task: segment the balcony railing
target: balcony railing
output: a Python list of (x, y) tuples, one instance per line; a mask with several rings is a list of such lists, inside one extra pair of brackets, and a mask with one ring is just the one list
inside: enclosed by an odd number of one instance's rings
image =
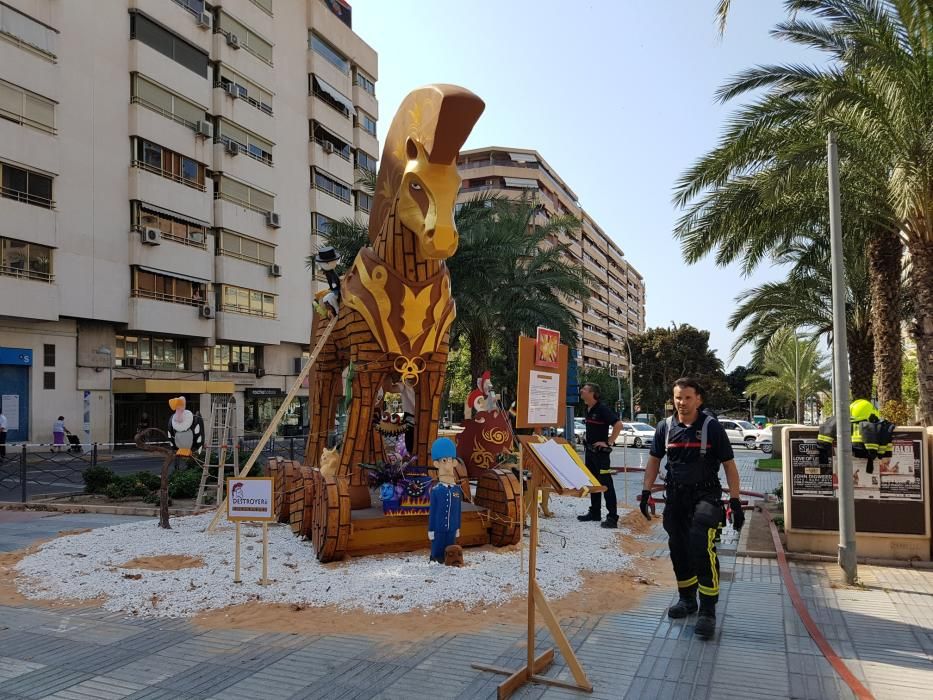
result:
[(132, 297), (144, 298), (173, 303), (191, 306), (202, 306), (205, 302), (203, 299), (190, 297), (186, 297), (154, 291), (138, 289), (134, 289), (130, 292)]
[(223, 303), (217, 310), (228, 313), (234, 313), (276, 320), (277, 319), (277, 315), (275, 311), (268, 312), (254, 309), (237, 304)]
[(45, 282), (50, 283), (54, 282), (54, 275), (50, 273), (32, 270), (16, 265), (0, 265), (0, 275)]
[(54, 209), (55, 205), (54, 200), (20, 191), (15, 189), (0, 186), (0, 195), (5, 198), (27, 203), (35, 206), (39, 206), (48, 209)]
[(160, 167), (153, 166), (143, 161), (133, 159), (131, 166), (147, 171), (199, 191), (206, 192), (206, 185), (187, 179), (180, 175), (165, 170)]

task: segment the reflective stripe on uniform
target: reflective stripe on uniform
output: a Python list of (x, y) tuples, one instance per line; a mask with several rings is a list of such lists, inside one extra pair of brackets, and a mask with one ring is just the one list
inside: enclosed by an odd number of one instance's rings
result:
[(707, 552), (709, 557), (710, 563), (712, 586), (708, 587), (701, 584), (697, 585), (701, 594), (709, 596), (717, 596), (719, 593), (719, 577), (717, 565), (717, 557), (714, 541), (717, 529), (715, 528), (708, 528), (708, 539)]
[(678, 588), (687, 588), (692, 586), (697, 585), (698, 581), (697, 577), (694, 576), (684, 581), (677, 581)]

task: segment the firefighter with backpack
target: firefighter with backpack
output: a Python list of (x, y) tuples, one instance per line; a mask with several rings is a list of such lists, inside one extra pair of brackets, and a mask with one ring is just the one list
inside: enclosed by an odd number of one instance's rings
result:
[[(874, 470), (874, 458), (890, 457), (892, 450), (891, 442), (895, 428), (894, 424), (882, 418), (871, 402), (865, 399), (857, 399), (850, 404), (850, 426), (852, 438), (852, 453), (854, 457), (866, 459), (865, 473), (871, 474)], [(820, 426), (818, 435), (819, 463), (825, 466), (831, 462), (833, 448), (836, 438), (837, 428), (835, 416), (830, 416)]]
[(715, 542), (724, 518), (719, 470), (721, 464), (726, 474), (730, 495), (729, 503), (735, 529), (739, 531), (745, 522), (739, 497), (740, 491), (739, 475), (730, 441), (715, 416), (703, 408), (704, 391), (696, 380), (686, 377), (675, 380), (673, 388), (674, 415), (658, 424), (646, 468), (639, 509), (649, 521), (649, 499), (663, 459), (667, 457), (665, 500), (663, 525), (669, 536), (669, 550), (678, 587), (679, 601), (668, 609), (668, 616), (675, 619), (699, 612), (694, 632), (700, 639), (710, 639), (715, 633), (715, 609), (719, 593), (719, 565)]

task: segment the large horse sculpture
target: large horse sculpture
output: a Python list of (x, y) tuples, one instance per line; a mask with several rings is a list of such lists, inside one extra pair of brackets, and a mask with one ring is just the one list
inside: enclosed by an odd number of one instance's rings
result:
[[(360, 464), (374, 461), (375, 444), (372, 435), (372, 413), (377, 391), (386, 375), (408, 382), (416, 388), (415, 453), (419, 464), (429, 464), (429, 447), (437, 434), (451, 323), (456, 314), (445, 260), (456, 252), (458, 241), (453, 212), (461, 181), (455, 164), (460, 149), (483, 110), (485, 104), (470, 91), (451, 85), (432, 85), (412, 91), (402, 103), (387, 133), (369, 225), (370, 246), (361, 250), (342, 282), (342, 303), (338, 322), (314, 365), (310, 388), (311, 425), (306, 452), (306, 464), (317, 462), (334, 423), (342, 371), (352, 362), (351, 401), (337, 476), (349, 478), (349, 498), (353, 509), (370, 507), (370, 495)], [(312, 345), (326, 323), (317, 321)]]

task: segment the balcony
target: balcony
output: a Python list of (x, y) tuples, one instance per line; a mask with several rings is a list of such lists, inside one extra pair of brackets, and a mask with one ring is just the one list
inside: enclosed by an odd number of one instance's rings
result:
[(218, 198), (213, 201), (213, 222), (215, 227), (228, 229), (256, 237), (262, 237), (275, 231), (267, 226), (265, 214), (247, 207), (240, 203), (224, 199)]
[[(308, 98), (308, 109), (310, 118), (319, 123), (334, 134), (348, 143), (353, 144), (354, 130), (351, 117), (345, 116), (342, 111), (339, 111), (323, 98), (312, 93)], [(376, 153), (376, 151), (366, 151), (370, 153)]]
[[(171, 59), (137, 40), (131, 40), (129, 51), (129, 72), (137, 71), (163, 85), (170, 85), (175, 92), (199, 105), (209, 105), (211, 97), (210, 92), (211, 86), (206, 73), (202, 76), (182, 67)], [(167, 6), (178, 7), (171, 3), (163, 3)]]
[(59, 294), (59, 286), (52, 281), (27, 277), (25, 271), (21, 274), (14, 270), (0, 270), (0, 314), (17, 318), (50, 321), (57, 321), (60, 313)]
[(352, 98), (355, 105), (356, 105), (378, 120), (378, 102), (375, 97), (360, 86), (354, 84), (352, 91)]
[(129, 166), (129, 199), (137, 199), (203, 222), (211, 222), (212, 206), (211, 192), (206, 188), (211, 186), (205, 184), (205, 190), (197, 189), (138, 167)]
[(236, 124), (268, 140), (273, 140), (275, 136), (275, 123), (273, 117), (265, 111), (246, 99), (229, 95), (222, 87), (215, 85), (212, 90), (212, 113)]
[(353, 128), (353, 141), (354, 147), (359, 148), (368, 153), (379, 153), (379, 142), (377, 138), (359, 126)]
[(0, 141), (3, 145), (3, 156), (6, 161), (23, 164), (29, 168), (47, 173), (57, 173), (61, 171), (59, 154), (58, 141), (54, 135), (43, 131), (0, 118)]
[(273, 192), (277, 184), (273, 165), (259, 159), (240, 146), (238, 155), (231, 155), (224, 142), (213, 142), (213, 171), (227, 174), (239, 180), (247, 182), (269, 192)]
[(203, 246), (189, 245), (175, 241), (167, 237), (162, 237), (159, 245), (143, 244), (140, 231), (129, 231), (129, 264), (170, 271), (177, 274), (207, 281), (212, 279), (214, 256), (213, 250), (214, 236), (207, 236)]
[(129, 298), (128, 313), (128, 328), (132, 330), (200, 338), (210, 338), (214, 336), (214, 320), (201, 317), (200, 310), (204, 303), (176, 303), (166, 300), (137, 296)]
[(344, 156), (339, 150), (333, 149), (325, 152), (323, 145), (324, 141), (319, 139), (309, 142), (309, 155), (311, 164), (317, 166), (345, 182), (354, 183), (356, 174), (352, 161)]
[(270, 264), (240, 259), (226, 255), (219, 255), (214, 258), (214, 279), (216, 284), (228, 284), (251, 289), (264, 290), (273, 293), (278, 293), (278, 285), (277, 278), (271, 277), (269, 273)]
[(129, 10), (135, 9), (142, 12), (180, 36), (206, 53), (211, 51), (211, 29), (199, 27), (197, 23), (197, 17), (176, 3), (159, 0), (129, 0)]
[(267, 318), (227, 311), (218, 311), (216, 315), (216, 339), (254, 344), (279, 345), (281, 336), (280, 323), (277, 319)]
[(354, 208), (352, 202), (345, 202), (337, 198), (326, 192), (312, 187), (310, 191), (309, 203), (311, 211), (321, 214), (327, 217), (338, 221), (348, 217), (352, 219), (355, 215)]
[(163, 147), (204, 164), (208, 169), (212, 169), (212, 152), (210, 139), (196, 135), (193, 126), (184, 124), (138, 103), (129, 105), (128, 127), (130, 135), (142, 137)]
[(212, 35), (211, 61), (219, 61), (229, 66), (259, 86), (273, 85), (276, 83), (273, 67), (243, 48), (235, 49), (227, 44), (227, 35), (218, 32)]
[(18, 197), (17, 193), (4, 191), (4, 196), (0, 197), (0, 219), (3, 223), (3, 234), (12, 238), (54, 247), (59, 245), (57, 230), (58, 212), (45, 206), (34, 204), (11, 197)]

